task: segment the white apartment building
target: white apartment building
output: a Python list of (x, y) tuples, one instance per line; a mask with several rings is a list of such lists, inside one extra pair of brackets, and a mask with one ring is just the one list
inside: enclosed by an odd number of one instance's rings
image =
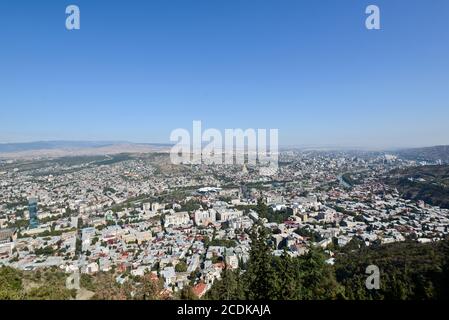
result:
[(178, 226), (187, 224), (190, 222), (190, 218), (188, 212), (175, 212), (177, 213), (170, 214), (165, 216), (164, 222), (164, 226), (166, 227), (171, 226)]
[(212, 223), (216, 222), (216, 211), (213, 209), (209, 209), (209, 210), (202, 211), (204, 210), (199, 210), (195, 211), (195, 213), (194, 220), (196, 225), (202, 225), (206, 226), (210, 223)]
[(223, 210), (218, 210), (218, 216), (221, 222), (227, 222), (227, 221), (236, 219), (242, 216), (243, 216), (243, 211), (238, 211), (231, 209), (221, 209)]

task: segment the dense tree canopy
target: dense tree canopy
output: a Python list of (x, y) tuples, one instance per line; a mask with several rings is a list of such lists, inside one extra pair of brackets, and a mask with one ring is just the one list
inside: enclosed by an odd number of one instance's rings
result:
[(52, 269), (48, 269), (43, 272), (39, 271), (31, 272), (24, 272), (8, 267), (0, 267), (0, 300), (16, 300), (20, 299), (39, 300), (65, 300), (75, 298), (76, 294), (75, 290), (70, 290), (66, 288), (65, 283), (66, 275), (58, 270)]
[[(273, 256), (267, 232), (262, 226), (253, 229), (250, 259), (246, 270), (225, 270), (221, 281), (216, 281), (206, 296), (206, 299), (224, 300), (229, 299), (249, 299), (253, 300), (266, 299), (301, 300), (340, 299), (362, 300), (369, 299), (449, 299), (449, 240), (426, 244), (422, 244), (410, 241), (386, 245), (360, 246), (352, 245), (336, 251), (335, 256), (335, 265), (327, 264), (328, 255), (320, 248), (311, 247), (306, 254), (298, 257), (291, 257), (286, 251), (279, 257)], [(380, 288), (368, 290), (366, 286), (366, 281), (369, 275), (365, 269), (370, 265), (376, 265), (380, 272)]]

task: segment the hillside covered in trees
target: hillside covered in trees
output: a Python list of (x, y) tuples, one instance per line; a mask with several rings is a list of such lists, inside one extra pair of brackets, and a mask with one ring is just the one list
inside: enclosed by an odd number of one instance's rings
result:
[(410, 160), (421, 161), (435, 161), (440, 160), (445, 163), (449, 163), (449, 145), (441, 145), (437, 146), (418, 148), (412, 148), (400, 150), (391, 152), (404, 159)]
[(449, 165), (434, 165), (430, 166), (425, 166), (413, 167), (402, 169), (397, 169), (390, 172), (389, 177), (384, 180), (389, 185), (397, 188), (402, 197), (406, 199), (417, 200), (421, 200), (427, 203), (435, 206), (439, 206), (443, 208), (449, 208)]
[[(279, 257), (272, 256), (267, 240), (267, 233), (262, 230), (257, 234), (253, 233), (253, 244), (247, 271), (224, 271), (222, 280), (214, 283), (205, 298), (217, 300), (250, 299), (312, 300), (335, 299), (364, 300), (380, 300), (384, 299), (401, 300), (449, 299), (449, 239), (435, 243), (421, 244), (412, 241), (371, 247), (359, 246), (354, 242), (347, 247), (336, 251), (334, 265), (327, 263), (327, 255), (322, 249), (312, 248), (303, 256), (292, 258), (286, 253)], [(365, 284), (368, 275), (365, 268), (370, 265), (376, 265), (380, 271), (380, 289), (367, 290)]]
[(22, 271), (4, 266), (0, 268), (0, 300), (73, 300), (78, 299), (83, 300), (87, 299), (98, 300), (153, 300), (164, 299), (165, 297), (162, 293), (163, 286), (161, 281), (150, 274), (140, 277), (134, 277), (130, 279), (122, 284), (117, 283), (113, 272), (100, 272), (94, 276), (85, 274), (81, 275), (80, 282), (80, 290), (66, 288), (66, 284), (67, 274), (54, 268), (51, 268), (44, 271)]
[(48, 269), (44, 271), (24, 272), (8, 267), (0, 267), (0, 300), (63, 300), (74, 299), (76, 296), (76, 290), (70, 290), (66, 288), (65, 283), (67, 275), (64, 273), (56, 269)]

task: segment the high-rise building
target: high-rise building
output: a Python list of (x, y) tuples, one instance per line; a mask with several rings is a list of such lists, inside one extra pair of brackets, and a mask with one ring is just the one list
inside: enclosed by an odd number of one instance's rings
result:
[(28, 206), (30, 222), (29, 221), (29, 226), (32, 230), (32, 228), (36, 228), (39, 226), (38, 213), (38, 206), (37, 199), (35, 198), (29, 198)]

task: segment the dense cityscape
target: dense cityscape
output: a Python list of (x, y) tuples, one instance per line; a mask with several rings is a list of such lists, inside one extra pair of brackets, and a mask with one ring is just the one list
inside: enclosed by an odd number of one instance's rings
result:
[[(312, 248), (322, 248), (328, 265), (333, 266), (335, 252), (356, 240), (368, 247), (407, 241), (429, 243), (443, 240), (449, 231), (449, 209), (432, 205), (423, 201), (403, 198), (399, 190), (384, 181), (395, 170), (427, 166), (439, 167), (441, 160), (430, 162), (404, 159), (395, 155), (377, 152), (337, 152), (287, 150), (280, 153), (278, 172), (272, 176), (261, 175), (259, 166), (243, 165), (172, 165), (166, 153), (124, 154), (54, 158), (30, 160), (3, 160), (0, 165), (0, 265), (27, 272), (52, 268), (67, 275), (74, 274), (82, 279), (104, 273), (110, 274), (118, 285), (146, 276), (161, 283), (160, 294), (167, 298), (176, 298), (188, 288), (193, 298), (202, 298), (221, 277), (225, 270), (238, 270), (244, 274), (251, 252), (251, 232), (257, 224), (267, 229), (273, 256), (301, 257)], [(77, 299), (91, 299), (96, 293), (77, 286)], [(410, 175), (406, 180), (421, 182), (426, 180)]]

